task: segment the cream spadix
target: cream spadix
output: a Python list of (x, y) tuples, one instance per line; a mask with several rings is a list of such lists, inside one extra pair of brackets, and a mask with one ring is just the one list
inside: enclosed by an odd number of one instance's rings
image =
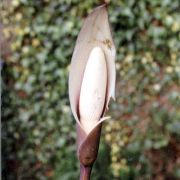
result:
[(97, 121), (99, 121), (103, 111), (105, 100), (107, 84), (107, 70), (106, 61), (103, 50), (99, 47), (94, 47), (90, 53), (85, 70), (82, 82), (80, 94), (79, 109), (80, 117), (80, 121), (84, 130), (87, 134), (92, 130), (97, 123)]

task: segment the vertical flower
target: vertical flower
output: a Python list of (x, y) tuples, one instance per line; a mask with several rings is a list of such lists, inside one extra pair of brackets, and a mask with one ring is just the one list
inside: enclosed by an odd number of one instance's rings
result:
[(115, 85), (115, 47), (112, 38), (109, 24), (108, 19), (107, 9), (106, 5), (102, 5), (93, 10), (93, 11), (85, 20), (82, 28), (78, 36), (72, 57), (69, 78), (69, 93), (71, 109), (77, 123), (77, 155), (79, 159), (80, 163), (80, 179), (89, 179), (92, 166), (97, 157), (98, 151), (102, 122), (109, 117), (104, 117), (105, 112), (108, 107), (108, 104), (111, 97), (115, 98), (114, 97)]

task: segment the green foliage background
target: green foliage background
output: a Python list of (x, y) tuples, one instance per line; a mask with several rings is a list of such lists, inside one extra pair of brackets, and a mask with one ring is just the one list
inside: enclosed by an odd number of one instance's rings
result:
[[(2, 54), (2, 116), (3, 180), (29, 180), (33, 179), (44, 180), (48, 179), (73, 180), (79, 179), (79, 166), (76, 156), (75, 137), (76, 139), (75, 125), (69, 105), (67, 84), (69, 67), (71, 56), (77, 35), (83, 22), (83, 18), (96, 6), (102, 4), (102, 1), (82, 0), (40, 0), (36, 1), (28, 0), (12, 0), (1, 3), (1, 12), (3, 24), (3, 37), (7, 43), (3, 45)], [(112, 117), (112, 120), (104, 124), (98, 158), (92, 173), (92, 180), (120, 179), (127, 180), (131, 179), (144, 180), (180, 179), (180, 173), (180, 43), (180, 0), (111, 0), (109, 4), (109, 18), (117, 50), (116, 69), (117, 67), (116, 102), (111, 102), (109, 113)]]

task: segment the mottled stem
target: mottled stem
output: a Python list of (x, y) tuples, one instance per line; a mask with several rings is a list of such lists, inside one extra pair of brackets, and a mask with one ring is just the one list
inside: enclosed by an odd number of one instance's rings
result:
[(86, 166), (80, 165), (80, 180), (90, 180), (91, 171), (92, 167), (90, 166), (84, 167)]

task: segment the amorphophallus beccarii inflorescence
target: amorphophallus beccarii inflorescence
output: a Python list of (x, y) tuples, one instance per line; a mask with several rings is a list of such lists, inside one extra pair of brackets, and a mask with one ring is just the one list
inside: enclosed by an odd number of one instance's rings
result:
[(86, 180), (90, 179), (90, 175), (92, 166), (97, 156), (99, 144), (102, 122), (109, 117), (104, 117), (105, 112), (108, 107), (108, 104), (111, 97), (115, 98), (114, 97), (115, 85), (115, 47), (112, 38), (109, 24), (108, 20), (107, 7), (106, 5), (102, 5), (93, 10), (93, 11), (85, 20), (82, 28), (78, 36), (74, 50), (71, 62), (70, 72), (69, 79), (69, 93), (71, 108), (74, 116), (77, 123), (77, 155), (79, 159), (80, 163), (80, 179)]

